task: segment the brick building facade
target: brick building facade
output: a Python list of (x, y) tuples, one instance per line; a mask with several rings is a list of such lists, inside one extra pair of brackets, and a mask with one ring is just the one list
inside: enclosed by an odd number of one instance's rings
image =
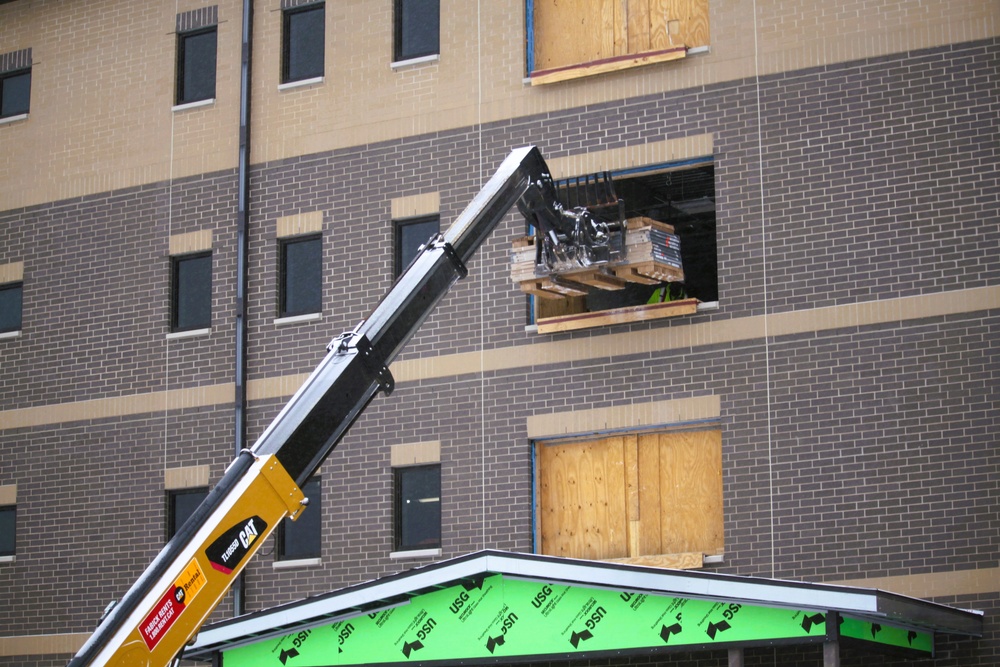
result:
[[(325, 353), (326, 343), (364, 318), (393, 280), (394, 219), (436, 213), (447, 228), (512, 147), (537, 144), (559, 179), (602, 170), (712, 168), (718, 299), (692, 315), (539, 334), (523, 293), (510, 281), (510, 242), (524, 233), (523, 219), (511, 212), (392, 368), (397, 389), (373, 403), (322, 467), (321, 555), (300, 563), (279, 561), (271, 543), (246, 570), (246, 609), (252, 611), (477, 550), (541, 551), (537, 448), (625, 433), (720, 431), (724, 548), (700, 566), (715, 572), (879, 588), (985, 612), (985, 637), (940, 642), (935, 665), (997, 665), (1000, 600), (1000, 455), (996, 446), (1000, 325), (1000, 114), (998, 8), (991, 2), (880, 5), (842, 0), (821, 15), (811, 2), (707, 4), (711, 43), (681, 59), (539, 85), (527, 82), (524, 3), (440, 3), (440, 55), (392, 65), (392, 2), (325, 4), (325, 74), (305, 86), (281, 86), (282, 13), (303, 3), (255, 2), (247, 333), (247, 430), (251, 444)], [(20, 324), (0, 337), (0, 508), (14, 509), (14, 553), (0, 558), (0, 665), (65, 665), (110, 600), (120, 596), (165, 542), (167, 491), (213, 485), (233, 456), (241, 2), (222, 0), (215, 6), (218, 58), (213, 102), (184, 109), (172, 103), (179, 17), (204, 10), (203, 3), (0, 2), (0, 65), (31, 73), (30, 110), (0, 121), (0, 284), (21, 287)], [(394, 548), (393, 458), (413, 453), (440, 466), (440, 546), (413, 556)], [(311, 318), (278, 318), (279, 242), (301, 228), (321, 235), (322, 312)], [(171, 334), (171, 256), (211, 251), (211, 325), (196, 335)], [(748, 663), (817, 664), (815, 655), (757, 648)], [(679, 659), (722, 665), (726, 656), (704, 653)], [(861, 664), (872, 657), (845, 653), (845, 664)], [(230, 600), (212, 618), (232, 615)]]

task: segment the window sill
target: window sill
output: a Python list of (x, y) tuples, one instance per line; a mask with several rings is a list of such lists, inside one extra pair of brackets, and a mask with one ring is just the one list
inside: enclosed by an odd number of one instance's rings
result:
[(0, 125), (13, 123), (19, 121), (26, 120), (28, 117), (28, 113), (24, 113), (1, 118), (0, 119)]
[(211, 332), (211, 328), (204, 328), (202, 329), (198, 329), (173, 332), (166, 334), (166, 339), (170, 340), (177, 339), (200, 337), (209, 335)]
[(396, 560), (408, 559), (429, 558), (438, 557), (442, 555), (442, 549), (437, 548), (435, 549), (430, 549), (412, 550), (391, 552), (388, 558)]
[(440, 54), (434, 54), (430, 55), (398, 61), (390, 63), (391, 70), (403, 69), (412, 66), (433, 62), (437, 62), (440, 58)]
[(12, 339), (17, 338), (21, 336), (21, 330), (15, 330), (17, 331), (12, 331), (0, 333), (0, 340), (5, 339)]
[(12, 563), (16, 562), (16, 555), (7, 555), (5, 556), (0, 556), (0, 564), (8, 563)]
[(208, 106), (215, 104), (215, 98), (210, 98), (182, 104), (174, 105), (171, 110), (175, 112)]
[(588, 76), (627, 69), (657, 63), (670, 61), (685, 58), (688, 50), (683, 46), (678, 46), (667, 49), (642, 53), (625, 55), (584, 63), (533, 71), (529, 76), (531, 85), (540, 85), (580, 78)]
[(278, 85), (278, 90), (282, 91), (324, 83), (325, 77), (321, 76), (312, 78), (287, 82)]
[(308, 558), (289, 560), (273, 561), (272, 566), (273, 570), (295, 569), (312, 568), (322, 566), (322, 559), (317, 557), (318, 558)]
[(300, 315), (277, 318), (273, 320), (273, 324), (277, 326), (282, 326), (291, 325), (304, 322), (317, 321), (322, 319), (322, 312), (317, 313), (309, 313)]
[(646, 305), (633, 306), (601, 311), (579, 313), (539, 319), (537, 323), (537, 332), (541, 334), (561, 332), (596, 327), (660, 319), (697, 313), (699, 302), (695, 299), (684, 299), (675, 301)]

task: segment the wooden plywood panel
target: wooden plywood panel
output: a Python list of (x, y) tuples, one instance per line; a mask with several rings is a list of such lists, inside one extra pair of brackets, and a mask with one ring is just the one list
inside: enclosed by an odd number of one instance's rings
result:
[(675, 45), (670, 38), (668, 26), (669, 16), (668, 6), (669, 0), (650, 0), (649, 16), (650, 28), (650, 34), (649, 41), (651, 50), (660, 50), (668, 48)]
[(614, 0), (534, 0), (534, 68), (539, 71), (603, 59), (614, 55)]
[(538, 518), (542, 552), (553, 555), (595, 559), (621, 558), (628, 555), (625, 480), (623, 449), (623, 439), (618, 437), (588, 442), (554, 446), (538, 445), (537, 454), (539, 476), (538, 495)]
[(628, 53), (633, 54), (644, 52), (650, 50), (650, 0), (627, 0), (627, 29)]
[(682, 44), (689, 48), (709, 45), (709, 27), (708, 0), (665, 0), (668, 24), (670, 24), (671, 44)]
[(710, 554), (721, 553), (724, 545), (723, 536), (721, 448), (721, 431), (700, 431), (646, 435), (639, 441), (642, 449), (646, 439), (655, 439), (659, 455), (660, 524), (662, 553), (702, 552)]
[(660, 466), (660, 461), (658, 440), (656, 436), (645, 435), (638, 438), (638, 457), (640, 474), (639, 487), (640, 520), (641, 524), (639, 547), (638, 555), (664, 554), (661, 526)]

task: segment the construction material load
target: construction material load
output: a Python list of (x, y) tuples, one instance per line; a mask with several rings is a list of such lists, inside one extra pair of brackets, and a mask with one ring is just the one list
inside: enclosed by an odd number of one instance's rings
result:
[(558, 299), (568, 296), (583, 296), (592, 288), (611, 290), (623, 289), (627, 283), (657, 285), (666, 282), (683, 282), (684, 276), (679, 239), (671, 225), (644, 217), (636, 217), (625, 221), (622, 226), (624, 239), (623, 250), (605, 261), (596, 261), (586, 265), (550, 267), (544, 260), (544, 239), (539, 240), (539, 234), (514, 239), (511, 255), (511, 278), (526, 293), (548, 299)]

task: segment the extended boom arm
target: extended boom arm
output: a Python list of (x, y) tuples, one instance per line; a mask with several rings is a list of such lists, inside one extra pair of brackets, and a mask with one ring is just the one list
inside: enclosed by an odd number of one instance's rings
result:
[(71, 661), (69, 667), (108, 665), (114, 667), (165, 666), (180, 654), (270, 532), (286, 515), (296, 519), (306, 504), (301, 488), (379, 391), (390, 393), (394, 384), (388, 366), (453, 284), (466, 274), (465, 264), (520, 197), (547, 178), (547, 168), (539, 151), (532, 146), (514, 150), (445, 234), (434, 236), (359, 327), (333, 341), (325, 358), (252, 447), (236, 457), (200, 507), (169, 542)]

